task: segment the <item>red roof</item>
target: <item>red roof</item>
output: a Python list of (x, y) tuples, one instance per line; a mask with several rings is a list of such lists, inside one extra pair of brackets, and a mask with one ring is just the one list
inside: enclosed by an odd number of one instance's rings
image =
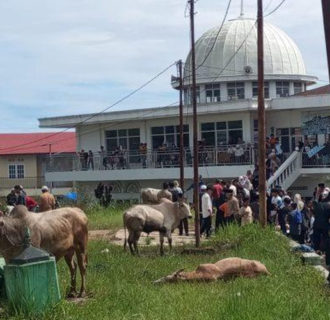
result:
[(55, 153), (71, 153), (76, 152), (76, 143), (75, 132), (49, 132), (45, 133), (28, 133), (0, 134), (0, 155), (27, 154), (46, 154), (50, 152)]
[(330, 94), (330, 85), (326, 85), (324, 86), (323, 86), (303, 92), (296, 94), (299, 96), (310, 96), (315, 95)]

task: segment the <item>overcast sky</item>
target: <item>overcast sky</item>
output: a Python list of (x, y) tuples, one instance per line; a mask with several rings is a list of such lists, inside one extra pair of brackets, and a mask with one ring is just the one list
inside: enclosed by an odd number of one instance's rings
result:
[[(30, 0), (0, 0), (0, 103), (1, 113), (0, 132), (27, 132), (38, 131), (38, 118), (100, 111), (148, 80), (167, 66), (180, 58), (184, 60), (189, 51), (189, 19), (184, 17), (186, 0)], [(283, 29), (298, 45), (303, 55), (308, 74), (315, 75), (322, 80), (327, 80), (326, 57), (320, 0), (286, 0), (283, 6), (266, 20)], [(149, 86), (114, 109), (152, 107), (171, 104), (177, 100), (177, 93), (170, 87), (170, 75), (177, 73), (174, 67)], [(221, 23), (228, 0), (201, 0), (196, 3), (196, 39), (209, 29)], [(245, 0), (245, 16), (256, 17), (256, 0)], [(228, 18), (236, 18), (239, 14), (240, 0), (233, 0)], [(265, 0), (265, 7), (269, 5), (266, 13), (276, 7), (282, 0)]]

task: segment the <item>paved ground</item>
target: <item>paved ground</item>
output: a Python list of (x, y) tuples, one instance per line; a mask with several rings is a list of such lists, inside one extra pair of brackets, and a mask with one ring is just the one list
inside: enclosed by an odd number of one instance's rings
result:
[[(89, 238), (95, 240), (104, 240), (109, 241), (114, 244), (123, 246), (124, 242), (124, 229), (121, 229), (116, 232), (111, 231), (107, 230), (93, 230), (89, 232)], [(194, 243), (195, 240), (194, 235), (194, 230), (191, 231), (189, 236), (178, 236), (178, 230), (175, 230), (172, 236), (173, 241), (173, 245), (181, 245), (189, 243)], [(139, 245), (159, 245), (159, 232), (152, 232), (149, 236), (145, 233), (142, 233), (139, 241)]]

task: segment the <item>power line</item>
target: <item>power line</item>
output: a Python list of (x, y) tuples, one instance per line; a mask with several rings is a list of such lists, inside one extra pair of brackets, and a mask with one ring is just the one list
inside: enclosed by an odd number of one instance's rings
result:
[(231, 3), (232, 0), (229, 0), (227, 6), (225, 14), (223, 19), (216, 36), (214, 39), (213, 43), (210, 49), (206, 55), (201, 63), (196, 67), (196, 71), (201, 67), (203, 66), (206, 61), (213, 50), (215, 46), (219, 36), (222, 30), (224, 24), (228, 15)]
[(175, 62), (168, 66), (149, 80), (131, 92), (108, 107), (104, 109), (97, 113), (91, 115), (82, 121), (59, 132), (54, 133), (36, 140), (23, 144), (16, 145), (11, 147), (5, 148), (0, 149), (0, 152), (6, 150), (12, 150), (24, 146), (36, 143), (46, 139), (48, 139), (52, 137), (67, 131), (76, 127), (77, 126), (82, 124), (109, 110), (130, 97), (147, 86), (148, 85), (167, 71), (173, 66), (177, 63)]
[(268, 13), (269, 14), (264, 15), (264, 18), (269, 16), (274, 13), (283, 5), (286, 0), (282, 0), (273, 10)]

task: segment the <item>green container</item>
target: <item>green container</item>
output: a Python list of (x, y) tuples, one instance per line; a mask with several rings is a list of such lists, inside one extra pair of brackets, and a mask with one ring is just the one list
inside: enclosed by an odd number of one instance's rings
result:
[(57, 303), (60, 299), (60, 294), (55, 260), (52, 256), (47, 260), (39, 261), (21, 264), (15, 264), (11, 262), (4, 267), (4, 273), (6, 292), (8, 300), (12, 307), (17, 311), (25, 313), (34, 314), (43, 312), (47, 307)]

